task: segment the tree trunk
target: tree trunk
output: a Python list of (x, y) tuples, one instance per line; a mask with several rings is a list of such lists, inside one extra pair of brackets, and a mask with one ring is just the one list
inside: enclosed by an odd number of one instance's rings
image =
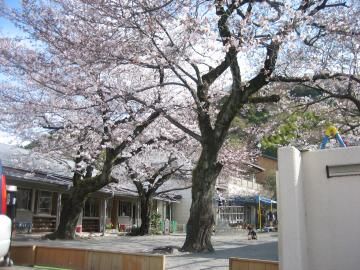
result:
[(153, 204), (152, 196), (144, 195), (142, 195), (140, 199), (141, 205), (141, 225), (139, 234), (142, 235), (146, 235), (150, 233), (150, 232), (151, 212)]
[(84, 206), (88, 193), (84, 194), (83, 192), (79, 192), (75, 187), (69, 195), (69, 198), (66, 199), (61, 210), (60, 221), (59, 225), (56, 231), (46, 236), (49, 239), (74, 239), (77, 222)]
[(217, 151), (208, 151), (205, 147), (203, 149), (197, 165), (193, 171), (192, 182), (192, 203), (190, 211), (190, 215), (186, 229), (186, 240), (181, 250), (191, 252), (214, 251), (211, 241), (212, 230), (215, 223), (213, 208), (215, 186), (217, 177), (222, 169), (222, 165), (216, 162), (217, 158)]
[(119, 228), (118, 225), (118, 219), (119, 205), (119, 201), (118, 199), (114, 197), (113, 199), (111, 211), (111, 220), (112, 228), (110, 229), (116, 229), (117, 232)]

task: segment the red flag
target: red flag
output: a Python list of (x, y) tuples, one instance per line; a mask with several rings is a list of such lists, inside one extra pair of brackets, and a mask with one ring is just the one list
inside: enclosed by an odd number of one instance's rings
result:
[(6, 202), (7, 202), (6, 199), (7, 192), (6, 191), (6, 182), (5, 175), (3, 175), (2, 165), (0, 161), (0, 178), (1, 176), (0, 185), (0, 214), (6, 214), (7, 205)]

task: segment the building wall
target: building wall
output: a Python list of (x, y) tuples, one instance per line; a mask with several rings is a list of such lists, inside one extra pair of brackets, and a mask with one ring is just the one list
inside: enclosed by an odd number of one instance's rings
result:
[(173, 219), (176, 220), (177, 224), (181, 225), (182, 224), (186, 224), (189, 218), (189, 216), (192, 198), (191, 195), (191, 189), (187, 189), (185, 190), (178, 191), (176, 192), (182, 196), (182, 200), (178, 203), (174, 203), (173, 206)]
[[(90, 199), (95, 202), (94, 209), (97, 208), (96, 215), (86, 215), (86, 211), (83, 212), (78, 221), (78, 227), (81, 227), (82, 231), (97, 232), (101, 231), (111, 223), (118, 229), (124, 230), (129, 231), (134, 225), (139, 227), (141, 224), (140, 211), (141, 211), (138, 198), (130, 197), (116, 196), (112, 198), (91, 197)], [(67, 193), (63, 193), (51, 190), (33, 188), (28, 202), (28, 209), (16, 209), (16, 222), (23, 224), (32, 224), (32, 232), (50, 232), (55, 230), (59, 222), (60, 210), (58, 211), (57, 204), (61, 202), (61, 196), (63, 200)], [(39, 191), (43, 191), (52, 192), (53, 195), (51, 211), (47, 214), (41, 213), (38, 212), (39, 198)], [(157, 210), (163, 220), (165, 220), (167, 215), (166, 210), (174, 204), (172, 203), (156, 200)], [(130, 210), (125, 212), (120, 210), (120, 203), (130, 204)], [(16, 183), (19, 190), (22, 189), (29, 189), (27, 185), (25, 187), (18, 183)], [(17, 196), (18, 201), (21, 201), (20, 192)], [(171, 216), (174, 216), (172, 209), (170, 211)], [(107, 199), (106, 208), (104, 203)], [(13, 184), (10, 179), (8, 183)], [(60, 197), (60, 202), (56, 199)]]
[[(60, 213), (62, 200), (67, 194), (55, 189), (47, 188), (43, 186), (32, 185), (36, 187), (30, 188), (30, 183), (17, 181), (13, 181), (11, 177), (8, 177), (8, 185), (16, 185), (18, 190), (16, 194), (17, 199), (15, 225), (17, 231), (30, 231), (30, 227), (32, 232), (51, 232), (55, 230), (59, 223)], [(83, 225), (81, 230), (86, 231), (98, 232), (100, 228), (99, 226), (100, 216), (100, 208), (97, 210), (97, 215), (89, 217), (85, 216), (79, 219), (78, 225)], [(40, 212), (40, 193), (46, 193), (52, 197), (47, 200), (47, 205), (49, 205), (49, 210), (44, 212)], [(99, 202), (95, 207), (100, 207), (101, 198), (93, 198)], [(30, 192), (23, 198), (25, 190)]]
[[(173, 218), (177, 223), (180, 228), (182, 224), (183, 225), (185, 226), (188, 221), (190, 213), (191, 203), (192, 199), (191, 196), (191, 189), (186, 189), (188, 190), (178, 191), (178, 193), (182, 195), (182, 199), (181, 199), (180, 203), (174, 203), (173, 206)], [(254, 225), (256, 225), (256, 215), (257, 207), (255, 206), (247, 206), (250, 207), (250, 208), (248, 220), (245, 222), (248, 222)], [(219, 223), (219, 215), (217, 205), (214, 205), (214, 213), (216, 226), (223, 226), (224, 224)]]
[(265, 171), (256, 174), (256, 182), (263, 184), (265, 181), (269, 173), (274, 172), (277, 170), (277, 160), (272, 158), (261, 156), (260, 156), (257, 161), (256, 164), (265, 169)]
[[(306, 152), (300, 153), (296, 148), (288, 147), (279, 150), (279, 171), (278, 184), (280, 235), (279, 241), (280, 269), (287, 270), (336, 270), (340, 269), (355, 270), (360, 269), (360, 258), (359, 254), (360, 244), (360, 212), (357, 207), (360, 203), (360, 175), (327, 178), (326, 166), (345, 165), (355, 164), (352, 172), (360, 171), (360, 147), (340, 148)], [(346, 173), (350, 169), (344, 169)]]

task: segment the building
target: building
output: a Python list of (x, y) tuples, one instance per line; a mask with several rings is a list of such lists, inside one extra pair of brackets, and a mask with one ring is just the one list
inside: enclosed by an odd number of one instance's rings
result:
[(258, 183), (264, 184), (266, 182), (266, 178), (270, 175), (268, 174), (275, 174), (275, 173), (277, 170), (277, 157), (269, 155), (263, 154), (257, 160), (257, 164), (264, 169), (261, 173), (260, 171), (256, 176), (256, 179)]
[[(242, 165), (244, 172), (244, 176), (240, 177), (225, 176), (219, 177), (213, 206), (215, 218), (216, 228), (218, 230), (227, 230), (233, 227), (241, 228), (246, 224), (251, 224), (263, 227), (265, 223), (260, 224), (261, 218), (266, 216), (266, 212), (272, 208), (272, 202), (275, 208), (276, 202), (269, 199), (270, 193), (266, 190), (264, 188), (262, 184), (258, 183), (257, 178), (258, 174), (262, 173), (266, 169), (254, 164), (246, 163)], [(183, 198), (179, 204), (174, 204), (173, 210), (180, 229), (185, 230), (185, 225), (188, 221), (191, 204), (191, 190), (178, 191)]]
[[(0, 156), (2, 161), (4, 172), (7, 178), (7, 184), (17, 186), (16, 225), (18, 230), (30, 230), (34, 232), (50, 232), (55, 230), (59, 223), (61, 207), (69, 189), (72, 185), (72, 174), (71, 169), (73, 165), (71, 161), (55, 159), (45, 155), (32, 152), (28, 150), (4, 144), (0, 144)], [(108, 186), (93, 194), (88, 199), (85, 204), (82, 215), (78, 222), (78, 230), (90, 232), (98, 232), (103, 231), (111, 224), (116, 228), (122, 230), (129, 230), (133, 226), (141, 226), (140, 211), (140, 206), (137, 193), (131, 182), (126, 186)], [(180, 198), (174, 194), (169, 194), (155, 198), (155, 211), (159, 213), (162, 219), (173, 219), (172, 209), (174, 203), (178, 202)]]
[[(17, 193), (16, 224), (18, 229), (29, 230), (30, 228), (34, 232), (50, 232), (55, 230), (59, 223), (61, 207), (72, 184), (72, 173), (71, 169), (73, 165), (71, 161), (55, 159), (50, 156), (32, 152), (28, 150), (0, 143), (0, 154), (8, 184), (17, 186)], [(140, 205), (137, 192), (131, 181), (123, 181), (121, 186), (112, 184), (91, 195), (86, 202), (81, 216), (78, 222), (78, 229), (87, 232), (100, 232), (108, 228), (114, 228), (124, 231), (128, 231), (133, 227), (141, 226)], [(245, 223), (258, 224), (258, 204), (253, 200), (246, 199), (252, 197), (265, 198), (269, 195), (262, 185), (258, 183), (257, 176), (265, 170), (261, 167), (253, 164), (244, 164), (245, 176), (240, 178), (228, 176), (220, 178), (216, 187), (217, 193), (214, 199), (214, 213), (216, 217), (216, 224), (218, 228), (237, 227)], [(173, 230), (185, 232), (191, 204), (191, 189), (177, 190), (175, 194), (164, 194), (155, 198), (154, 205), (154, 210), (159, 214), (163, 224), (166, 220), (173, 221)], [(180, 186), (176, 180), (170, 180), (163, 188), (167, 189)]]

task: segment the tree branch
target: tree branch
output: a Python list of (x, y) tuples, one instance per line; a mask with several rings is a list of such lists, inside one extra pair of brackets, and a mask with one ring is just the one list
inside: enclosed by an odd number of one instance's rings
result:
[(252, 104), (261, 103), (269, 103), (276, 102), (280, 101), (280, 96), (278, 95), (269, 95), (271, 96), (257, 97), (251, 97), (248, 99), (248, 103), (254, 103)]
[(312, 77), (293, 77), (277, 76), (271, 77), (269, 80), (272, 82), (300, 82), (298, 83), (309, 82), (319, 80), (323, 80), (336, 78), (340, 79), (342, 77), (348, 78), (358, 83), (360, 83), (360, 78), (357, 77), (353, 75), (342, 73), (336, 73), (332, 74), (328, 73), (324, 73), (320, 74), (316, 74)]
[(177, 168), (172, 170), (166, 174), (161, 177), (161, 178), (157, 180), (159, 181), (156, 181), (155, 185), (154, 183), (153, 191), (155, 191), (161, 186), (173, 175), (178, 171), (181, 169), (182, 165), (178, 167)]
[(55, 130), (56, 131), (64, 129), (64, 126), (57, 127), (48, 125), (44, 126), (46, 125), (42, 126), (41, 127), (41, 128), (51, 130)]
[(183, 188), (176, 188), (170, 189), (163, 191), (157, 192), (156, 191), (155, 196), (166, 193), (174, 191), (185, 190), (191, 188), (192, 188), (192, 184), (191, 186), (181, 187)]
[(155, 111), (141, 124), (136, 127), (133, 131), (131, 136), (131, 140), (125, 140), (118, 146), (114, 149), (113, 148), (113, 153), (114, 157), (115, 157), (129, 145), (131, 141), (141, 134), (142, 131), (148, 126), (160, 115), (160, 111)]
[(169, 115), (165, 114), (164, 116), (168, 121), (181, 130), (192, 137), (193, 138), (200, 142), (202, 141), (202, 137), (196, 133), (192, 131), (180, 123)]
[[(170, 156), (167, 162), (161, 167), (150, 177), (148, 181), (152, 184), (154, 184), (157, 179), (161, 174), (164, 171), (171, 165), (171, 163), (177, 160), (178, 159)], [(163, 175), (162, 175), (160, 179), (166, 178), (165, 177), (170, 173)], [(173, 173), (171, 170), (170, 175), (174, 174)], [(160, 181), (162, 180), (158, 180)]]
[[(271, 75), (274, 70), (280, 46), (280, 43), (276, 41), (272, 41), (270, 45), (268, 45), (267, 50), (266, 57), (264, 63), (264, 67), (260, 71), (254, 78), (250, 80), (248, 86), (241, 86), (240, 69), (237, 61), (236, 54), (232, 61), (230, 66), (233, 81), (231, 94), (230, 95), (222, 107), (217, 117), (215, 124), (215, 140), (222, 142), (224, 141), (232, 120), (233, 120), (236, 114), (243, 104), (246, 104), (251, 96), (253, 94), (263, 87), (269, 83), (268, 79)], [(223, 143), (220, 143), (220, 148)]]
[(224, 71), (230, 66), (232, 58), (234, 57), (234, 52), (230, 51), (226, 53), (226, 55), (224, 61), (220, 63), (217, 67), (213, 69), (206, 74), (202, 76), (202, 80), (204, 84), (206, 84), (210, 86)]

